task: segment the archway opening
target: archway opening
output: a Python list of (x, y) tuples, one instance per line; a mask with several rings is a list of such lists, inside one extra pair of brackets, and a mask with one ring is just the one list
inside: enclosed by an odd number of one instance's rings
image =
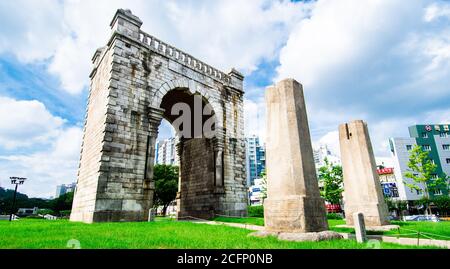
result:
[(153, 171), (153, 180), (155, 183), (155, 192), (153, 196), (153, 207), (156, 208), (158, 214), (165, 216), (176, 216), (176, 195), (179, 190), (179, 159), (176, 148), (178, 141), (175, 130), (168, 121), (163, 118), (158, 129), (158, 135), (156, 139), (155, 150), (155, 155)]
[(218, 204), (218, 198), (217, 185), (223, 186), (222, 178), (223, 152), (217, 150), (215, 139), (216, 117), (213, 109), (206, 99), (199, 94), (191, 94), (188, 89), (175, 89), (170, 91), (163, 97), (160, 108), (164, 110), (163, 118), (158, 129), (158, 136), (155, 149), (155, 165), (163, 164), (177, 166), (179, 171), (178, 191), (176, 195), (176, 202), (171, 203), (167, 209), (169, 214), (176, 214), (178, 219), (202, 218), (207, 219), (214, 217), (215, 209)]
[(176, 133), (180, 140), (185, 140), (193, 138), (202, 138), (204, 137), (211, 138), (214, 134), (216, 126), (215, 115), (213, 108), (204, 97), (199, 94), (191, 94), (188, 89), (181, 88), (177, 88), (166, 93), (161, 102), (160, 108), (165, 110), (163, 116), (175, 129)]

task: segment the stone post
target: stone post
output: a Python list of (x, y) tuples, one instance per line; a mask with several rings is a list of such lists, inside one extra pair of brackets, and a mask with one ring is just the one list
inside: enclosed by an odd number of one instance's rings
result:
[(152, 222), (155, 221), (156, 215), (156, 209), (152, 208), (150, 210), (149, 208), (148, 218), (148, 222)]
[(324, 201), (320, 196), (314, 161), (306, 110), (302, 86), (296, 81), (292, 79), (286, 79), (266, 89), (267, 117), (266, 160), (267, 179), (268, 183), (267, 190), (268, 198), (264, 201), (265, 225), (267, 231), (299, 232), (316, 232), (328, 230)]
[(367, 239), (365, 224), (364, 219), (364, 215), (361, 213), (354, 213), (353, 216), (355, 232), (356, 237), (356, 241), (359, 243), (363, 243), (368, 240)]
[(387, 219), (388, 213), (387, 209), (381, 189), (381, 184), (376, 169), (376, 165), (372, 147), (368, 131), (367, 124), (361, 120), (357, 120), (339, 126), (339, 132), (341, 155), (343, 168), (344, 184), (344, 206), (347, 225), (354, 225), (353, 214), (361, 212), (364, 215), (366, 226), (380, 226), (389, 224)]

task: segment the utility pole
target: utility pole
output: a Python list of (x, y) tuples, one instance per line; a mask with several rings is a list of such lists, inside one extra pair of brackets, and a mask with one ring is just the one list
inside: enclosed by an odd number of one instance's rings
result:
[(17, 177), (10, 177), (11, 183), (11, 184), (15, 184), (15, 190), (13, 198), (13, 202), (11, 210), (11, 212), (10, 216), (9, 221), (12, 221), (13, 216), (15, 207), (16, 197), (17, 193), (18, 185), (23, 185), (26, 179), (27, 178)]

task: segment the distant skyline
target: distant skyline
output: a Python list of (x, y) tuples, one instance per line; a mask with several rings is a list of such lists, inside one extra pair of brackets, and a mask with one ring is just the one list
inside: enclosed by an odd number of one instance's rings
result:
[[(117, 8), (128, 8), (143, 20), (143, 30), (226, 72), (235, 67), (245, 75), (245, 113), (246, 135), (257, 134), (264, 140), (265, 115), (264, 92), (266, 87), (283, 78), (290, 77), (303, 83), (313, 143), (326, 143), (333, 152), (338, 152), (337, 127), (341, 123), (356, 119), (362, 119), (368, 122), (376, 157), (383, 158), (389, 157), (388, 137), (408, 137), (408, 126), (425, 123), (450, 123), (450, 117), (450, 20), (450, 1), (408, 0), (361, 1), (357, 0), (282, 1), (256, 0), (252, 1), (208, 0), (170, 1), (156, 0), (101, 0), (97, 1), (45, 0), (39, 1), (17, 0), (13, 1), (0, 1), (0, 139), (0, 186), (10, 188), (9, 176), (24, 176), (30, 179), (19, 190), (29, 196), (52, 197), (56, 185), (74, 182), (76, 178), (87, 99), (92, 55), (98, 47), (105, 45), (110, 34), (109, 24)], [(170, 134), (170, 125), (159, 128), (161, 137)]]

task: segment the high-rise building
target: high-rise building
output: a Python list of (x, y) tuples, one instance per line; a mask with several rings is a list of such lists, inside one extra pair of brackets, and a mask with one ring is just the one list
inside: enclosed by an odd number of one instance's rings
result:
[(331, 163), (334, 165), (341, 165), (341, 161), (339, 157), (335, 155), (331, 152), (326, 144), (322, 144), (317, 147), (313, 148), (313, 155), (315, 164), (317, 169), (325, 165), (325, 159), (327, 159), (329, 163)]
[(260, 142), (259, 137), (254, 135), (246, 138), (246, 155), (247, 185), (250, 186), (254, 185), (254, 180), (260, 177), (262, 172), (264, 172), (266, 164), (265, 161), (265, 147)]
[(158, 164), (175, 165), (179, 165), (179, 160), (176, 149), (176, 145), (177, 141), (176, 138), (170, 138), (161, 141), (157, 141), (155, 151), (156, 149), (155, 163)]
[[(424, 151), (428, 151), (430, 158), (437, 166), (436, 173), (434, 176), (439, 177), (450, 175), (450, 133), (449, 129), (450, 125), (446, 124), (430, 124), (426, 125), (416, 125), (409, 127), (410, 138), (389, 138), (391, 152), (394, 158), (394, 166), (395, 176), (398, 186), (399, 195), (401, 200), (417, 200), (423, 197), (423, 194), (418, 191), (409, 189), (404, 182), (413, 183), (412, 179), (407, 178), (403, 175), (409, 171), (408, 165), (409, 159), (409, 151), (416, 145), (420, 145)], [(439, 195), (448, 195), (448, 191), (444, 189), (429, 193), (431, 197)]]
[(55, 198), (59, 198), (58, 197), (67, 193), (74, 192), (76, 187), (76, 183), (72, 183), (70, 184), (66, 184), (58, 185), (56, 188), (56, 193)]

